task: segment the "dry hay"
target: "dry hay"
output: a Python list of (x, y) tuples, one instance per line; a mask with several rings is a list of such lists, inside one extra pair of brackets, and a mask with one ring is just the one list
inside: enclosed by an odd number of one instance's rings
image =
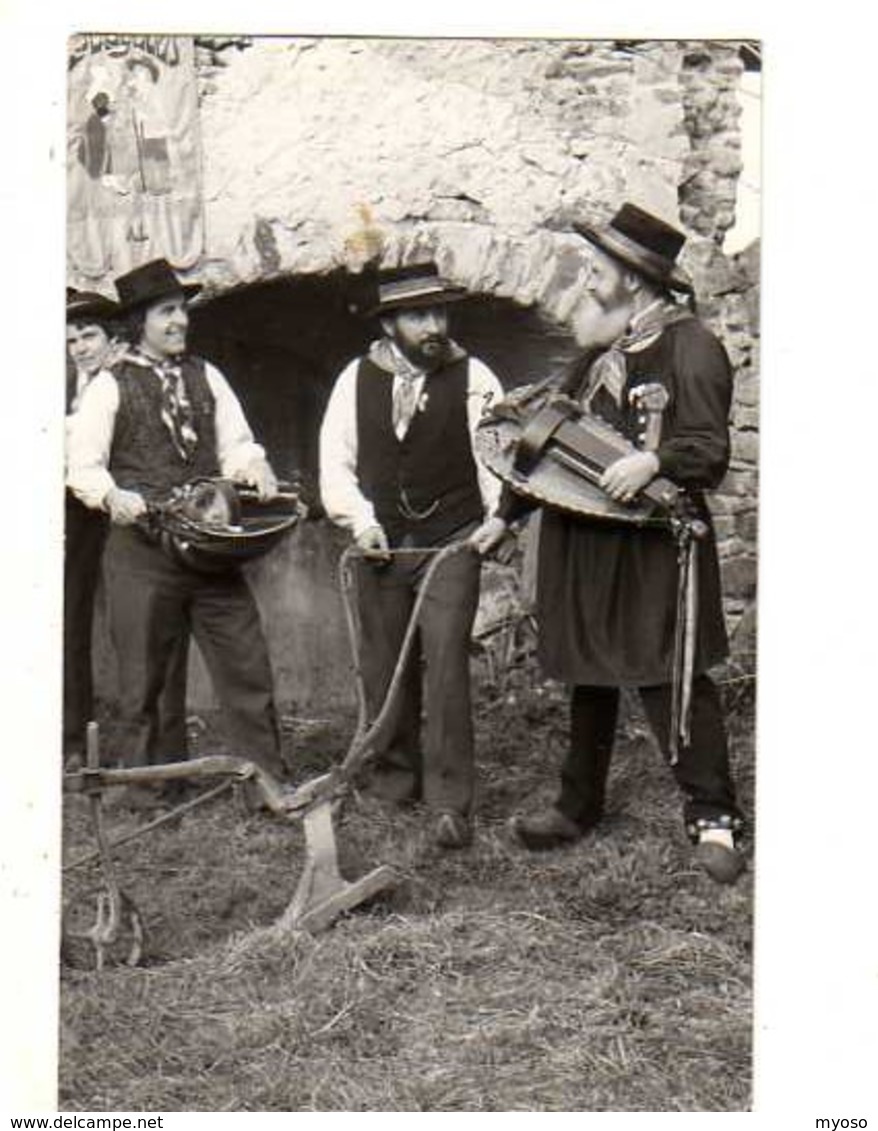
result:
[[(483, 711), (479, 727), (484, 766), (476, 845), (461, 853), (441, 854), (430, 845), (420, 811), (390, 810), (362, 797), (346, 811), (338, 833), (347, 859), (360, 869), (386, 861), (401, 874), (399, 888), (316, 938), (282, 929), (275, 922), (292, 894), (301, 858), (301, 832), (276, 822), (240, 815), (229, 798), (121, 851), (121, 874), (151, 927), (150, 966), (104, 973), (66, 970), (62, 979), (63, 1039), (60, 1106), (63, 1110), (510, 1111), (742, 1110), (748, 1105), (750, 1041), (750, 876), (732, 889), (717, 888), (693, 869), (668, 774), (632, 720), (613, 781), (608, 819), (594, 835), (571, 849), (533, 856), (510, 843), (503, 824), (513, 802), (550, 797), (565, 711), (551, 687), (498, 711)], [(73, 804), (67, 816), (68, 847), (83, 836), (82, 814)], [(749, 789), (748, 749), (739, 745), (739, 771)], [(304, 752), (313, 772), (324, 755)], [(336, 736), (335, 755), (345, 742), (342, 725)]]

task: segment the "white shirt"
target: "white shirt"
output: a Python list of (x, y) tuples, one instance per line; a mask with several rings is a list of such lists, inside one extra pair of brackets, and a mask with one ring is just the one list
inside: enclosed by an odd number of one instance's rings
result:
[[(85, 386), (77, 410), (68, 419), (68, 461), (67, 484), (82, 502), (95, 509), (104, 509), (105, 495), (116, 485), (108, 467), (120, 397), (118, 382), (109, 370), (102, 370)], [(240, 478), (248, 465), (254, 458), (265, 458), (264, 448), (256, 443), (237, 398), (221, 372), (205, 361), (205, 377), (215, 400), (215, 414), (217, 453), (221, 475), (233, 479)], [(152, 379), (152, 371), (144, 368), (144, 379)]]
[(69, 411), (71, 415), (76, 412), (82, 397), (83, 392), (92, 379), (93, 374), (77, 367), (76, 374), (75, 394)]
[[(355, 358), (343, 371), (336, 382), (327, 407), (320, 433), (320, 492), (328, 517), (357, 537), (365, 530), (378, 524), (373, 506), (360, 489), (357, 473), (357, 418), (356, 401), (357, 379), (361, 358)], [(504, 397), (502, 386), (490, 369), (478, 359), (468, 358), (467, 418), (471, 441), (478, 424), (487, 408)], [(473, 449), (479, 487), (486, 517), (494, 513), (499, 502), (501, 482), (479, 462)], [(405, 379), (388, 373), (386, 377), (396, 385)], [(420, 383), (419, 396), (425, 378), (417, 378)]]
[(85, 388), (92, 380), (94, 375), (82, 369), (77, 368), (76, 375), (75, 393), (71, 404), (65, 416), (65, 469), (69, 464), (69, 456), (74, 420), (79, 408)]

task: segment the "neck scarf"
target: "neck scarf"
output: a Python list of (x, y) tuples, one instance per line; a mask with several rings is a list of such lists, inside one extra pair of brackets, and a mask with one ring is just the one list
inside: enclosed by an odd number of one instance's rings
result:
[(421, 389), (426, 372), (409, 361), (398, 348), (390, 347), (389, 354), (395, 379), (393, 388), (392, 407), (392, 419), (394, 430), (400, 439), (404, 438), (418, 408), (421, 397)]
[(633, 316), (626, 331), (604, 352), (600, 354), (590, 367), (583, 405), (587, 410), (600, 389), (606, 390), (612, 397), (618, 407), (622, 408), (622, 400), (627, 377), (626, 354), (641, 351), (656, 342), (667, 327), (675, 323), (693, 317), (690, 313), (673, 302), (659, 299), (639, 313)]
[(161, 418), (169, 433), (179, 455), (186, 463), (192, 458), (198, 443), (198, 436), (195, 426), (194, 415), (182, 377), (182, 366), (180, 362), (170, 359), (156, 360), (138, 352), (128, 355), (129, 359), (148, 367), (157, 375), (161, 384)]
[[(416, 413), (424, 408), (429, 394), (424, 388), (424, 382), (429, 375), (428, 371), (415, 366), (389, 339), (385, 338), (372, 343), (369, 352), (370, 360), (381, 369), (394, 376), (392, 399), (392, 424), (398, 439), (404, 438)], [(455, 343), (449, 341), (448, 354), (441, 364), (457, 360), (465, 355)]]

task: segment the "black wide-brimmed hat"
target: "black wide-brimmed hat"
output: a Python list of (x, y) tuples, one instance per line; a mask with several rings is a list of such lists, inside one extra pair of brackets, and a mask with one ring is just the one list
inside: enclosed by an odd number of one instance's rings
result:
[(444, 305), (467, 297), (467, 289), (441, 277), (434, 262), (421, 263), (382, 270), (375, 275), (370, 294), (363, 303), (362, 310), (366, 316), (378, 316), (400, 310), (429, 306)]
[(119, 316), (121, 310), (116, 303), (103, 295), (96, 292), (85, 292), (68, 286), (66, 293), (66, 322), (79, 321), (101, 323), (111, 320)]
[(596, 227), (585, 224), (573, 224), (576, 232), (594, 245), (648, 279), (680, 292), (692, 293), (692, 282), (676, 261), (686, 239), (682, 232), (632, 203), (625, 203), (608, 224)]
[(114, 284), (118, 294), (121, 309), (126, 312), (157, 301), (172, 294), (182, 293), (186, 299), (192, 298), (202, 290), (201, 285), (181, 283), (168, 261), (163, 258), (157, 258), (117, 278)]

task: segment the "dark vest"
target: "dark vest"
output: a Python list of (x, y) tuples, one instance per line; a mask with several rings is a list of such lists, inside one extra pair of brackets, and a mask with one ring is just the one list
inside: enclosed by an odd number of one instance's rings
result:
[(416, 545), (437, 545), (467, 523), (481, 521), (483, 509), (467, 420), (468, 359), (463, 358), (429, 375), (424, 385), (425, 399), (401, 442), (395, 434), (392, 421), (392, 377), (366, 357), (360, 363), (357, 380), (357, 474), (361, 491), (373, 504), (377, 519), (395, 546), (410, 534)]
[(161, 380), (152, 370), (124, 360), (113, 366), (112, 372), (118, 383), (120, 398), (108, 468), (118, 487), (139, 491), (149, 502), (165, 496), (174, 488), (196, 477), (219, 475), (216, 439), (215, 400), (208, 384), (202, 358), (186, 357), (182, 363), (183, 382), (194, 414), (194, 424), (199, 440), (193, 456), (187, 461), (180, 455), (161, 416)]

